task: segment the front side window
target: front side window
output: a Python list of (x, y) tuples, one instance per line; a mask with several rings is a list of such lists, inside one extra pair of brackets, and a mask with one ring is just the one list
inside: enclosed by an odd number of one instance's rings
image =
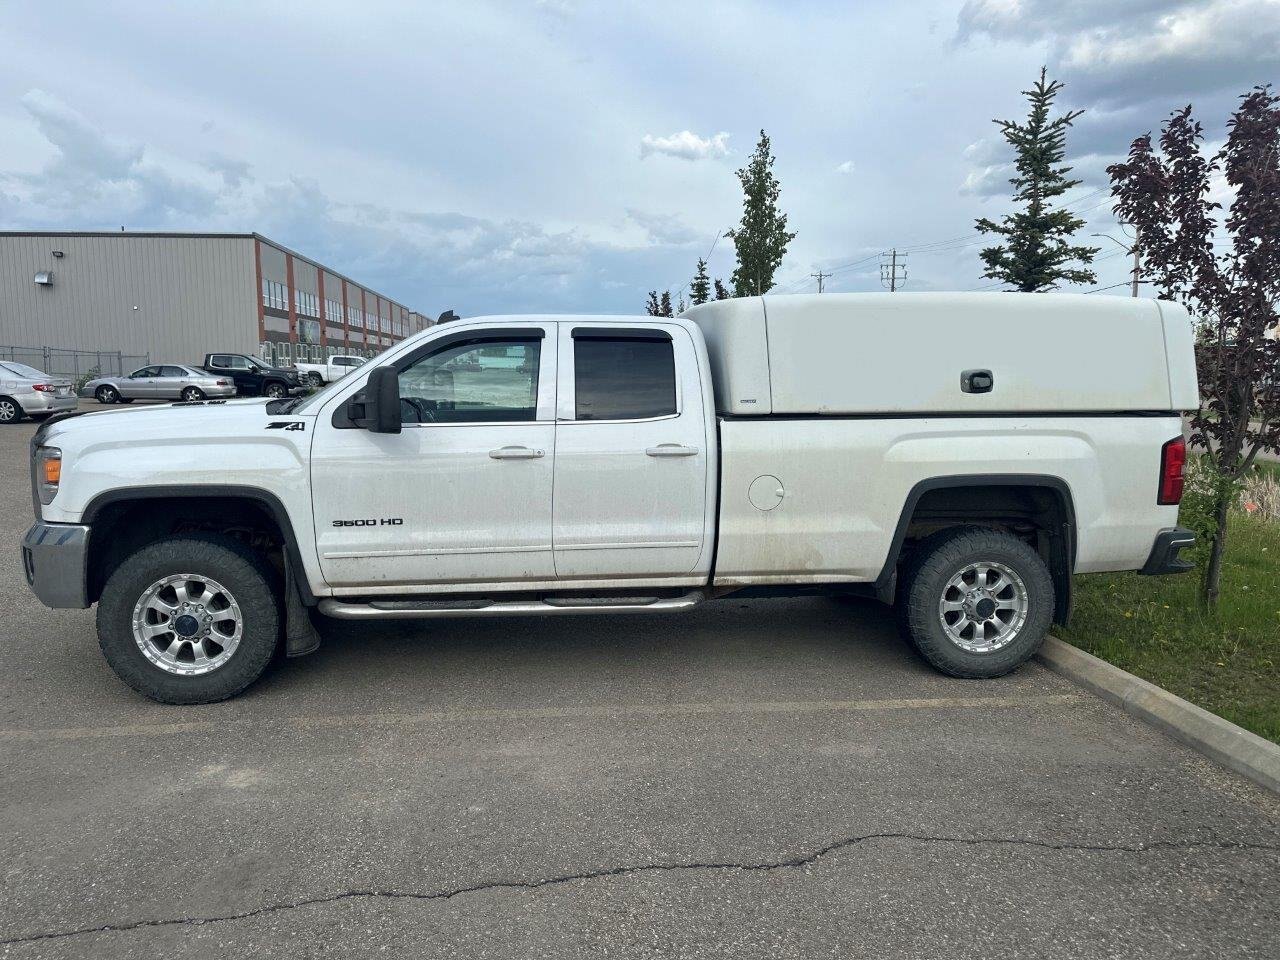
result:
[(674, 415), (677, 411), (675, 370), (672, 342), (668, 339), (650, 339), (595, 337), (574, 337), (575, 396), (575, 420), (611, 420), (642, 419)]
[(405, 423), (526, 422), (536, 420), (541, 340), (511, 340), (454, 343), (424, 357), (399, 373), (402, 418)]

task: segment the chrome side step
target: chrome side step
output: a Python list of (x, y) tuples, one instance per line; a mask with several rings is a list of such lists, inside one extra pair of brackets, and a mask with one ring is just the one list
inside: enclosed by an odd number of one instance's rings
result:
[(333, 618), (349, 620), (393, 619), (417, 619), (447, 617), (492, 617), (522, 615), (558, 615), (604, 613), (670, 612), (690, 609), (706, 598), (702, 590), (694, 590), (677, 597), (657, 598), (642, 597), (582, 598), (551, 597), (546, 599), (489, 601), (485, 599), (437, 601), (400, 601), (394, 600), (351, 603), (332, 598), (322, 599), (318, 606), (319, 612)]

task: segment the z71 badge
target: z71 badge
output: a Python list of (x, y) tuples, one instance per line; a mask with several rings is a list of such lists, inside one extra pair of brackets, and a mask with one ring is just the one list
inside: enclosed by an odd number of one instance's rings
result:
[(292, 431), (304, 431), (306, 428), (305, 421), (274, 421), (267, 424), (266, 429), (280, 429)]

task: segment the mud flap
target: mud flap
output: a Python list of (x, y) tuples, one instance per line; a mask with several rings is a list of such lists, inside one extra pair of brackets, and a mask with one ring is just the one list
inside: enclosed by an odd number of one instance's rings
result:
[(286, 550), (285, 555), (285, 636), (287, 657), (297, 657), (312, 653), (319, 648), (322, 640), (313, 623), (309, 609), (303, 603)]

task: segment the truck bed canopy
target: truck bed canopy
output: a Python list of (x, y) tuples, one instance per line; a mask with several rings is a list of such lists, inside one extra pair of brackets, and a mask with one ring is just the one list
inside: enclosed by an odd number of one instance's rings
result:
[(1181, 411), (1197, 406), (1197, 386), (1192, 349), (1192, 320), (1182, 306), (1165, 301), (1065, 294), (963, 293), (872, 293), (772, 296), (716, 301), (690, 308), (684, 315), (704, 332), (714, 379), (716, 407), (720, 415), (883, 414)]

